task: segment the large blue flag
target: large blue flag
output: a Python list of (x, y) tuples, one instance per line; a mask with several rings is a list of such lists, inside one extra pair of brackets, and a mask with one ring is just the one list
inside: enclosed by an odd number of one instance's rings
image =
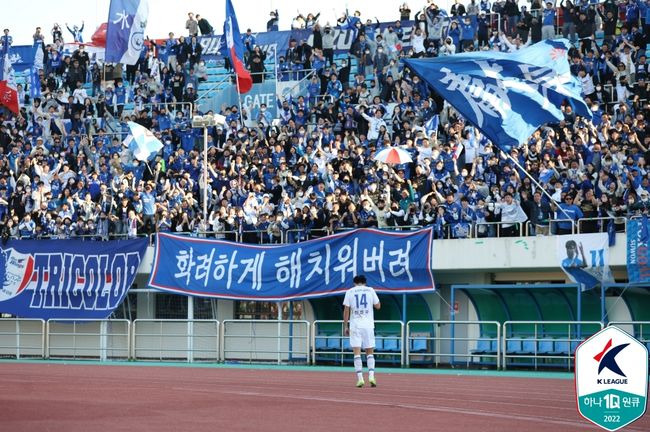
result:
[(404, 59), (406, 65), (432, 87), (462, 115), (500, 148), (507, 151), (526, 142), (538, 127), (546, 123), (560, 121), (565, 119), (560, 107), (566, 100), (573, 106), (577, 114), (591, 118), (591, 112), (582, 98), (580, 83), (571, 75), (567, 57), (570, 42), (564, 40), (550, 41), (546, 40), (514, 53), (486, 52), (468, 53), (433, 59)]
[(148, 0), (111, 0), (106, 37), (106, 43), (105, 58), (107, 62), (134, 65), (138, 60), (141, 52), (144, 46), (145, 33), (148, 15)]

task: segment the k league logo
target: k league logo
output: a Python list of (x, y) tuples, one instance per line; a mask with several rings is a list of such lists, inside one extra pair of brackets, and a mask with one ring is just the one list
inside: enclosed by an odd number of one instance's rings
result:
[(644, 344), (617, 327), (610, 326), (602, 330), (587, 340), (578, 347), (575, 354), (575, 379), (578, 410), (584, 418), (605, 429), (615, 431), (635, 421), (645, 413), (647, 397), (648, 377), (648, 351)]

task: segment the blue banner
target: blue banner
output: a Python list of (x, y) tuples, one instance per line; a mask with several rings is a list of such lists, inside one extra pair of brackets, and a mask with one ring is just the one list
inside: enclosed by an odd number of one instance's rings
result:
[(650, 270), (648, 248), (648, 219), (645, 217), (641, 219), (632, 219), (627, 221), (627, 263), (628, 281), (631, 283), (646, 283), (650, 281)]
[[(261, 49), (267, 53), (267, 61), (272, 61), (277, 52), (277, 57), (284, 56), (289, 44), (290, 39), (295, 39), (298, 43), (304, 39), (309, 45), (313, 46), (313, 30), (309, 29), (297, 30), (253, 33), (256, 39), (256, 43)], [(222, 35), (215, 35), (213, 36), (203, 36), (198, 39), (203, 48), (202, 56), (206, 61), (215, 60), (217, 56), (221, 56), (221, 52), (223, 41)], [(349, 52), (356, 35), (356, 31), (337, 28), (332, 28), (334, 35), (334, 50), (335, 54), (344, 54)], [(403, 34), (401, 48), (411, 48), (410, 38), (413, 25), (413, 21), (402, 22)], [(386, 22), (378, 25), (378, 29), (374, 29), (376, 34), (382, 33), (390, 26), (394, 26), (394, 22)], [(448, 26), (446, 22), (444, 28)]]
[(10, 240), (0, 248), (0, 312), (7, 313), (20, 317), (47, 319), (106, 319), (119, 306), (136, 275), (147, 244), (147, 239), (102, 242), (74, 240)]
[(21, 73), (28, 69), (32, 68), (34, 64), (35, 52), (36, 48), (33, 46), (11, 46), (9, 57), (11, 63), (13, 68), (16, 73)]
[(591, 233), (587, 234), (556, 235), (556, 250), (557, 258), (563, 270), (573, 282), (579, 283), (583, 290), (589, 290), (604, 283), (614, 282), (609, 265), (609, 237), (607, 233)]
[(560, 106), (566, 101), (570, 102), (577, 114), (591, 119), (592, 114), (581, 96), (582, 86), (571, 74), (568, 61), (569, 41), (563, 39), (555, 41), (546, 40), (512, 53), (504, 53), (491, 51), (466, 53), (429, 59), (404, 59), (405, 64), (422, 79), (433, 88), (460, 113), (494, 143), (507, 152), (527, 141), (538, 127), (548, 122), (559, 122), (565, 118)]
[(373, 229), (359, 229), (322, 238), (289, 245), (251, 245), (218, 240), (187, 237), (164, 233), (158, 233), (154, 261), (149, 286), (164, 291), (207, 297), (247, 300), (282, 301), (340, 294), (353, 286), (353, 277), (358, 274), (365, 275), (370, 286), (380, 293), (396, 294), (431, 291), (435, 290), (431, 267), (432, 229), (403, 232), (390, 232)]

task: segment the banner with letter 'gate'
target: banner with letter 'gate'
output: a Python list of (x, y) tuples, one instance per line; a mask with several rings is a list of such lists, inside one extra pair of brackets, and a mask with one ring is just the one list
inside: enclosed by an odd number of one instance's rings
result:
[(54, 319), (105, 319), (119, 306), (136, 275), (147, 245), (147, 239), (109, 241), (53, 240), (10, 240), (0, 247), (0, 312), (27, 318)]
[(434, 283), (431, 269), (432, 229), (398, 232), (390, 232), (373, 229), (358, 229), (334, 235), (294, 244), (272, 245), (246, 244), (161, 233), (157, 237), (155, 256), (149, 286), (160, 290), (204, 297), (247, 300), (280, 301), (340, 294), (352, 286), (354, 275), (364, 274), (368, 284), (379, 292), (396, 294), (433, 291)]

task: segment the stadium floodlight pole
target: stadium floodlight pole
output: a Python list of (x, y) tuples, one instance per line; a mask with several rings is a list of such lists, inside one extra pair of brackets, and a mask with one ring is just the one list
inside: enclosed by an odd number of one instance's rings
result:
[[(538, 181), (523, 167), (522, 167), (520, 163), (508, 153), (503, 152), (520, 170), (524, 172), (526, 176), (530, 178), (533, 183), (538, 187), (541, 192), (548, 197), (551, 202), (556, 201), (552, 197)], [(555, 206), (567, 217), (567, 219), (571, 221), (572, 225), (577, 228), (576, 223), (573, 219), (559, 204)]]
[(208, 152), (208, 128), (217, 125), (214, 116), (210, 115), (206, 115), (204, 116), (193, 116), (192, 123), (193, 128), (203, 128), (203, 171), (204, 169), (203, 178), (203, 224), (207, 229), (207, 213), (208, 191), (208, 160), (207, 156)]

